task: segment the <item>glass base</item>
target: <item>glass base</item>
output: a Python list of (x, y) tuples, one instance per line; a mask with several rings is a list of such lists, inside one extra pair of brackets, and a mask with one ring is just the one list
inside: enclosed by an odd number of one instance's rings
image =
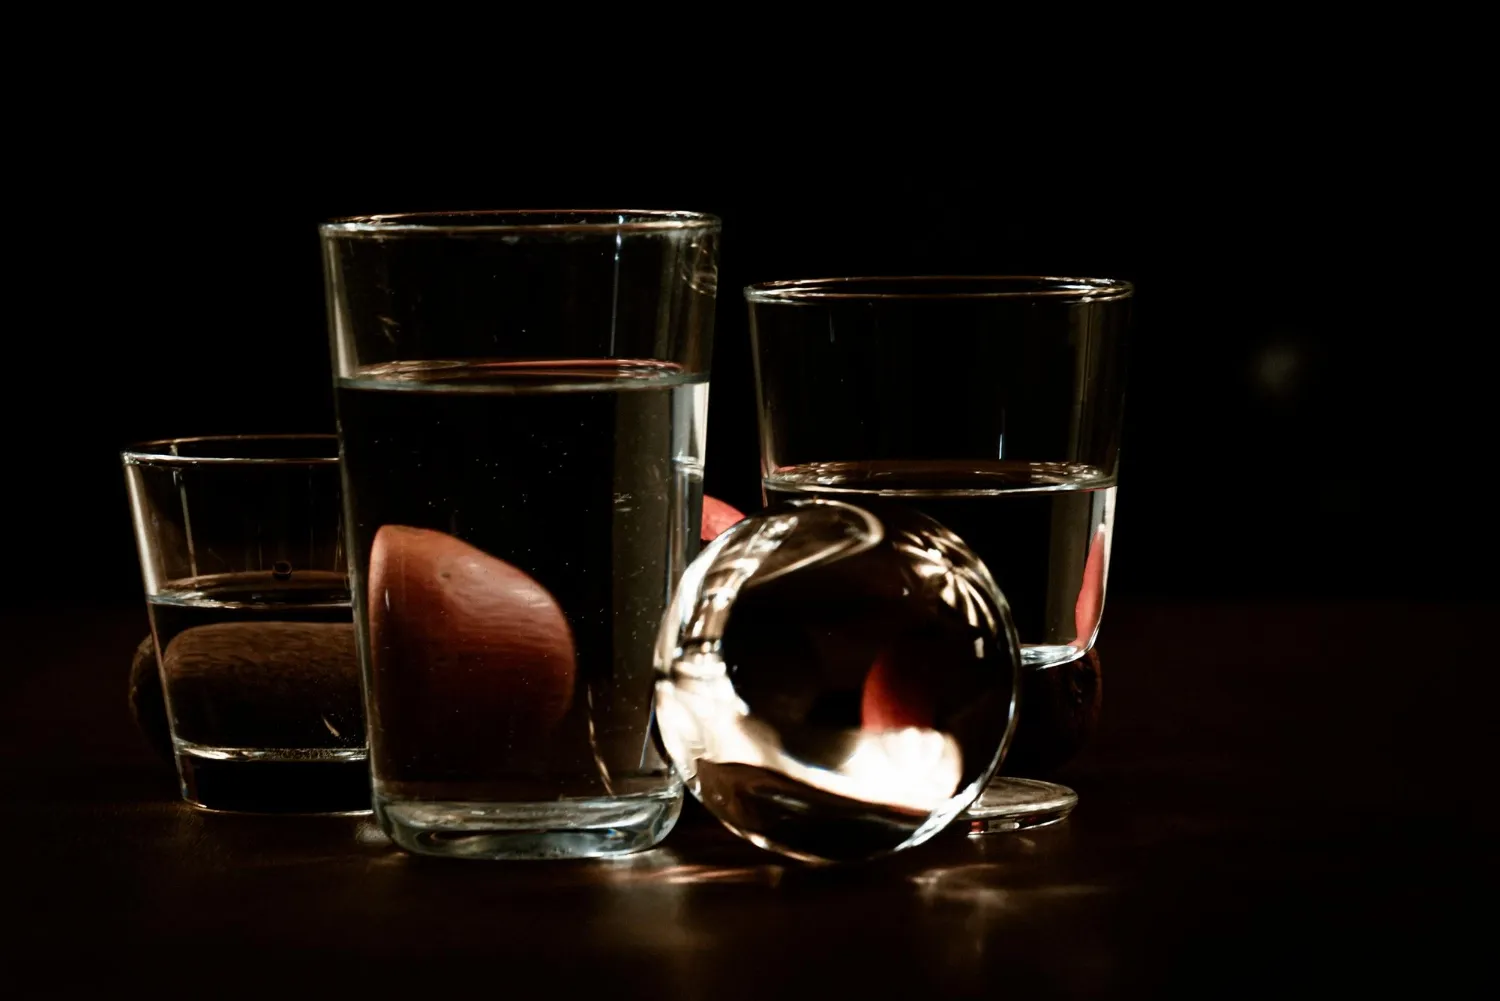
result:
[(180, 740), (176, 742), (178, 767), (183, 798), (198, 808), (216, 812), (298, 814), (346, 814), (370, 812), (370, 775), (365, 750), (283, 749), (257, 750), (210, 748)]
[(400, 848), (422, 855), (486, 859), (575, 859), (619, 856), (647, 849), (659, 843), (675, 825), (681, 810), (681, 793), (666, 792), (629, 796), (528, 803), (397, 801), (376, 796), (375, 813), (382, 829)]
[(1000, 776), (995, 776), (961, 819), (969, 824), (969, 835), (1005, 833), (1047, 826), (1065, 819), (1078, 803), (1077, 793), (1067, 787), (1043, 781)]

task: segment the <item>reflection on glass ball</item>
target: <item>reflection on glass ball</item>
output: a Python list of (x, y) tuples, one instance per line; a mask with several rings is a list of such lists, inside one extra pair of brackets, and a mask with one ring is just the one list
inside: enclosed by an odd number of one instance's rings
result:
[(761, 847), (809, 860), (860, 860), (922, 843), (943, 828), (969, 805), (997, 767), (1014, 725), (1020, 673), (1017, 643), (1007, 604), (981, 561), (956, 536), (931, 519), (909, 509), (810, 499), (781, 504), (740, 522), (711, 543), (688, 568), (663, 622), (656, 652), (656, 718), (658, 739), (689, 790), (729, 828)]

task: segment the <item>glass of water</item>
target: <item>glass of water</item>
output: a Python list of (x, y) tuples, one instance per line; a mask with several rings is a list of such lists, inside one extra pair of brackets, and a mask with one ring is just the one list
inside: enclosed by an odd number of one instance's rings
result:
[(187, 438), (134, 445), (122, 454), (158, 662), (184, 798), (208, 809), (286, 812), (350, 812), (370, 809), (366, 741), (342, 529), (337, 443), (333, 435)]
[[(1113, 280), (1028, 277), (893, 277), (772, 282), (747, 288), (755, 357), (765, 500), (812, 496), (849, 500), (878, 497), (909, 503), (961, 536), (984, 561), (1010, 603), (1026, 669), (1046, 671), (1086, 655), (1095, 641), (1103, 605), (1114, 513), (1131, 285)], [(1013, 830), (1061, 820), (1077, 802), (1074, 793), (1062, 786), (1022, 778), (996, 777), (968, 812), (973, 832)]]
[(322, 227), (356, 617), (371, 732), (374, 808), (384, 830), (407, 851), (494, 859), (609, 856), (647, 848), (666, 836), (681, 809), (681, 787), (650, 741), (653, 638), (674, 585), (698, 546), (719, 221), (695, 213), (594, 210), (395, 215), (342, 220)]

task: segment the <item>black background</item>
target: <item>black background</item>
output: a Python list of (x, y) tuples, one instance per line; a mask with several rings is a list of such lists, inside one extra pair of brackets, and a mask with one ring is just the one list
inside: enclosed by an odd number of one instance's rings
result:
[[(1327, 38), (1309, 38), (1311, 15), (1237, 9), (1165, 24), (1156, 35), (1185, 55), (1160, 61), (1126, 32), (1155, 26), (1133, 13), (1073, 20), (1047, 38), (920, 11), (899, 29), (939, 26), (927, 50), (985, 76), (965, 85), (911, 65), (921, 39), (883, 48), (834, 95), (766, 94), (792, 49), (817, 47), (790, 19), (741, 19), (756, 65), (738, 77), (713, 50), (658, 54), (654, 38), (601, 46), (555, 36), (446, 37), (424, 50), (495, 76), (479, 84), (410, 67), (420, 42), (390, 30), (382, 46), (331, 38), (315, 60), (267, 44), (231, 68), (245, 93), (230, 102), (199, 74), (79, 15), (53, 36), (73, 51), (26, 66), (39, 41), (18, 18), (12, 115), (40, 123), (33, 134), (8, 130), (9, 197), (0, 414), (8, 437), (0, 499), (7, 645), (6, 796), (25, 855), (17, 897), (32, 920), (15, 953), (25, 959), (94, 948), (97, 970), (157, 973), (164, 950), (206, 976), (366, 955), (374, 942), (391, 961), (332, 966), (346, 990), (363, 970), (429, 984), (433, 968), (576, 959), (582, 913), (608, 990), (636, 984), (664, 941), (704, 983), (778, 984), (799, 967), (765, 959), (798, 950), (873, 989), (1009, 983), (1096, 994), (1142, 982), (1236, 996), (1297, 978), (1335, 985), (1472, 983), (1479, 909), (1494, 897), (1492, 799), (1481, 796), (1496, 676), (1482, 661), (1489, 604), (1329, 603), (1324, 598), (1492, 598), (1493, 185), (1474, 149), (1493, 110), (1463, 104), (1484, 61), (1463, 51), (1467, 25), (1417, 14), (1340, 19)], [(745, 313), (737, 288), (757, 279), (860, 272), (1049, 272), (1127, 277), (1140, 287), (1110, 598), (1230, 598), (1210, 608), (1142, 601), (1107, 614), (1101, 647), (1119, 663), (1098, 741), (1070, 776), (1086, 805), (1053, 837), (985, 839), (970, 906), (935, 908), (906, 881), (859, 870), (769, 893), (716, 884), (654, 921), (624, 869), (410, 868), (343, 830), (165, 810), (172, 779), (143, 756), (122, 710), (124, 654), (146, 630), (117, 450), (151, 436), (333, 427), (316, 223), (330, 216), (380, 211), (548, 205), (679, 207), (717, 212), (725, 223), (708, 467), (711, 492), (753, 506), (756, 468)], [(995, 70), (1047, 41), (1074, 49), (1081, 37), (1119, 52), (1118, 80), (1156, 74), (1165, 98), (1148, 109), (1123, 86), (1093, 84), (1071, 100), (1053, 92), (1092, 67), (1074, 50), (1013, 88)], [(228, 35), (294, 30), (268, 14), (188, 42), (198, 64), (224, 63)], [(710, 867), (765, 863), (685, 828), (668, 847)], [(605, 86), (562, 100), (582, 62), (649, 86), (648, 97)], [(756, 110), (704, 106), (747, 81), (762, 99)], [(541, 73), (515, 69), (515, 50), (564, 49)], [(76, 56), (79, 36), (93, 33), (121, 64)], [(69, 817), (68, 835), (35, 838), (36, 816)], [(1241, 46), (1231, 94), (1208, 73)], [(871, 79), (912, 94), (899, 106), (869, 95)], [(525, 107), (557, 120), (549, 131), (517, 126)], [(78, 616), (74, 602), (121, 604), (115, 615)], [(488, 102), (440, 117), (453, 93)], [(944, 862), (912, 851), (897, 858), (912, 871)], [(400, 101), (417, 78), (439, 94)], [(620, 112), (612, 122), (577, 115), (600, 105)]]
[(233, 432), (333, 430), (316, 223), (326, 218), (375, 212), (482, 207), (664, 207), (713, 211), (725, 221), (709, 438), (708, 491), (748, 510), (759, 504), (744, 284), (775, 278), (888, 273), (1023, 273), (1122, 277), (1138, 285), (1112, 595), (1457, 597), (1491, 593), (1484, 433), (1493, 423), (1484, 399), (1495, 324), (1472, 262), (1445, 235), (1461, 218), (1463, 195), (1430, 173), (1417, 180), (1342, 138), (1201, 136), (1120, 147), (1085, 132), (1050, 144), (1046, 163), (1013, 148), (948, 147), (922, 136), (847, 137), (777, 145), (759, 133), (717, 145), (576, 137), (568, 143), (448, 145), (433, 135), (336, 141), (262, 124), (140, 138), (106, 170), (69, 176), (83, 198), (27, 230), (31, 269), (19, 273), (4, 420), (22, 446), (7, 475), (12, 528), (5, 588), (13, 603), (58, 596), (130, 601), (141, 593), (117, 450), (135, 439)]

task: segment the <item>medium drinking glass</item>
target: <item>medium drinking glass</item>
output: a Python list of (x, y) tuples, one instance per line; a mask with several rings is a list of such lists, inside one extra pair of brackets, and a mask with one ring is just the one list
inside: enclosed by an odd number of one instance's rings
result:
[(123, 458), (150, 619), (183, 794), (188, 801), (209, 809), (288, 812), (350, 812), (370, 809), (365, 733), (342, 530), (337, 443), (333, 435), (188, 438), (139, 444), (124, 451)]
[[(1035, 277), (893, 277), (772, 282), (747, 288), (755, 360), (765, 500), (808, 496), (897, 499), (915, 506), (962, 537), (986, 564), (1010, 603), (1026, 669), (1043, 672), (1085, 655), (1094, 644), (1103, 605), (1114, 513), (1131, 285), (1117, 280)], [(1012, 830), (1061, 820), (1077, 801), (1072, 791), (1051, 783), (997, 776), (968, 812), (973, 832)]]
[(402, 847), (419, 853), (494, 858), (590, 857), (620, 854), (653, 846), (672, 828), (681, 806), (681, 786), (650, 740), (653, 639), (673, 586), (698, 547), (719, 221), (694, 212), (590, 211), (487, 212), (378, 216), (332, 222), (322, 230), (356, 617), (369, 718), (375, 811), (384, 830)]

